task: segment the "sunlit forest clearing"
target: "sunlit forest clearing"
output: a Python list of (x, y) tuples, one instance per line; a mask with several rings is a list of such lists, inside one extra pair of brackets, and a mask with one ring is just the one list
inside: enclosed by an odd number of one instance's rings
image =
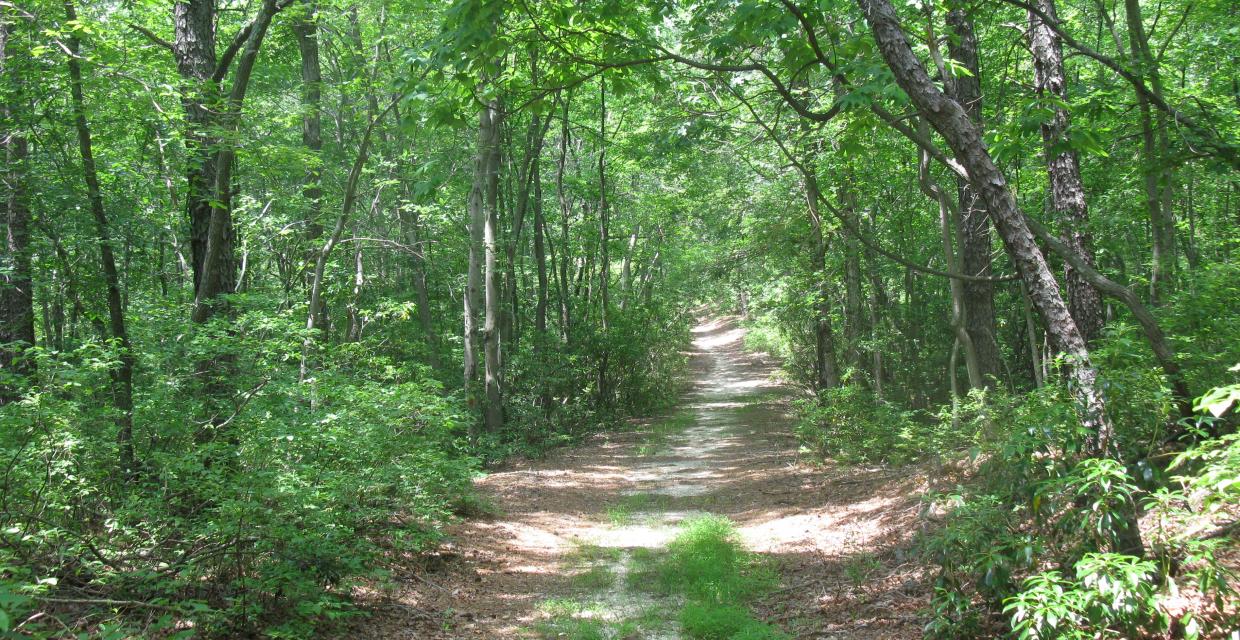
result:
[(1240, 13), (1232, 0), (581, 0), (0, 0), (0, 638), (460, 638), (729, 640), (927, 638), (1240, 640), (1240, 409)]

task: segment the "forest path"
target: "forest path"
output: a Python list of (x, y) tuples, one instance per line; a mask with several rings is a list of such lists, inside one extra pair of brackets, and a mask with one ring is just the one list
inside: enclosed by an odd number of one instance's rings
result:
[(924, 621), (917, 615), (928, 590), (924, 574), (906, 553), (916, 523), (923, 476), (907, 470), (807, 465), (798, 459), (790, 403), (795, 391), (775, 380), (771, 361), (742, 349), (743, 330), (728, 318), (695, 326), (690, 363), (694, 381), (674, 415), (642, 422), (637, 429), (599, 435), (582, 446), (556, 451), (547, 460), (518, 462), (477, 482), (479, 491), (497, 506), (499, 516), (464, 522), (452, 531), (452, 541), (433, 556), (396, 567), (397, 592), (360, 594), (373, 602), (375, 616), (359, 625), (359, 636), (390, 638), (678, 638), (675, 603), (634, 589), (626, 578), (636, 554), (662, 547), (677, 534), (680, 521), (709, 512), (734, 520), (748, 549), (773, 557), (782, 584), (755, 607), (759, 617), (777, 624), (797, 638), (918, 638)]

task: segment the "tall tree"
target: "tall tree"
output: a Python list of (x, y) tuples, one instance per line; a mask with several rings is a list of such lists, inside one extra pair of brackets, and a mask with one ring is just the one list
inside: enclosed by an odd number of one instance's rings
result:
[(15, 376), (10, 380), (0, 379), (0, 405), (13, 401), (20, 394), (19, 380), (33, 373), (33, 361), (25, 357), (24, 349), (35, 344), (33, 281), (31, 267), (30, 227), (31, 213), (27, 199), (27, 166), (28, 144), (24, 131), (25, 125), (21, 117), (24, 104), (22, 89), (25, 81), (20, 66), (22, 59), (13, 44), (18, 18), (10, 7), (0, 7), (0, 92), (0, 121), (4, 125), (0, 135), (0, 144), (5, 162), (2, 174), (5, 237), (0, 258), (0, 376)]
[(73, 0), (65, 0), (63, 6), (70, 33), (67, 44), (72, 108), (90, 209), (94, 218), (107, 299), (110, 336), (115, 342), (118, 365), (110, 372), (113, 389), (113, 399), (118, 415), (117, 441), (120, 453), (120, 467), (127, 474), (133, 472), (135, 461), (133, 438), (133, 379), (135, 358), (127, 329), (119, 275), (113, 249), (113, 233), (107, 216), (94, 155), (92, 135), (86, 113), (81, 64), (81, 45), (77, 30), (77, 15)]
[(484, 388), (483, 423), (487, 432), (496, 433), (503, 424), (500, 317), (502, 301), (499, 287), (498, 240), (500, 145), (501, 111), (498, 99), (492, 99), (484, 107), (479, 137), (480, 143), (486, 142), (480, 152), (485, 158), (481, 183), (484, 209), (482, 217), (484, 318), (482, 333), (484, 364)]
[(1066, 355), (1074, 394), (1080, 404), (1082, 423), (1090, 433), (1086, 448), (1093, 454), (1104, 455), (1114, 448), (1113, 429), (1098, 382), (1098, 373), (1090, 358), (1089, 350), (1061, 295), (1059, 287), (1027, 224), (1003, 175), (990, 156), (979, 129), (961, 105), (944, 94), (932, 81), (908, 43), (890, 0), (858, 0), (880, 52), (899, 85), (922, 115), (949, 145), (981, 198), (1022, 279), (1055, 347)]
[[(1029, 37), (1034, 63), (1035, 88), (1039, 96), (1048, 103), (1052, 116), (1040, 126), (1050, 186), (1051, 204), (1062, 226), (1061, 240), (1092, 266), (1095, 262), (1089, 225), (1089, 215), (1085, 192), (1081, 177), (1078, 153), (1071, 146), (1069, 137), (1071, 117), (1066, 107), (1067, 91), (1061, 37), (1035, 14), (1029, 12), (1030, 28)], [(1104, 319), (1100, 294), (1079, 272), (1067, 264), (1065, 268), (1069, 308), (1087, 342), (1091, 342), (1100, 335)], [(1057, 19), (1055, 0), (1038, 0), (1038, 7), (1047, 15)]]
[[(981, 73), (978, 56), (978, 42), (969, 3), (965, 2), (950, 9), (946, 17), (948, 32), (948, 53), (954, 64), (946, 69), (948, 95), (957, 102), (980, 129), (982, 121)], [(1000, 359), (995, 327), (994, 284), (987, 280), (962, 281), (964, 307), (962, 315), (975, 352), (980, 375), (985, 386), (991, 386), (1000, 372)], [(986, 276), (991, 275), (991, 255), (992, 239), (991, 224), (982, 199), (966, 178), (957, 177), (959, 207), (958, 224), (962, 240), (960, 244), (961, 270), (967, 274)]]

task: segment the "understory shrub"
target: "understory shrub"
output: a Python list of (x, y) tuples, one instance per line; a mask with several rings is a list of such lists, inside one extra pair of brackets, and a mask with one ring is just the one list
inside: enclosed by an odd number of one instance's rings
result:
[[(287, 361), (300, 351), (300, 332), (293, 319), (243, 312), (229, 330), (213, 326), (203, 333), (229, 339), (171, 344), (140, 362), (134, 440), (141, 463), (127, 480), (119, 467), (112, 413), (100, 408), (111, 349), (90, 342), (70, 353), (43, 354), (39, 364), (46, 383), (18, 402), (0, 408), (0, 454), (5, 462), (0, 529), (0, 631), (24, 621), (23, 634), (55, 636), (63, 631), (48, 618), (29, 618), (33, 610), (50, 610), (97, 635), (138, 636), (192, 630), (195, 635), (237, 635), (256, 632), (272, 637), (305, 637), (317, 627), (351, 613), (350, 588), (360, 579), (382, 579), (380, 555), (424, 549), (438, 540), (440, 528), (465, 501), (476, 464), (461, 444), (467, 413), (422, 370), (350, 346), (312, 354), (322, 363), (304, 383)], [(210, 359), (229, 372), (229, 394), (214, 396), (203, 389), (194, 362)]]
[(819, 457), (854, 463), (869, 463), (884, 462), (898, 464), (911, 462), (934, 448), (939, 436), (937, 425), (876, 396), (868, 389), (859, 385), (846, 385), (820, 391), (816, 399), (799, 401), (797, 406), (799, 418), (796, 433), (804, 449)]
[[(1235, 434), (1204, 440), (1156, 468), (1144, 456), (1129, 453), (1130, 464), (1111, 458), (1081, 458), (1082, 435), (1072, 404), (1063, 392), (1048, 389), (988, 404), (993, 419), (1012, 427), (996, 432), (1000, 437), (979, 439), (980, 466), (972, 483), (930, 498), (948, 511), (944, 525), (923, 540), (923, 550), (938, 569), (927, 635), (938, 638), (993, 637), (1006, 625), (1014, 637), (1023, 639), (1129, 638), (1175, 631), (1185, 637), (1196, 637), (1208, 628), (1230, 628), (1226, 606), (1235, 578), (1219, 559), (1228, 542), (1225, 528), (1240, 504), (1236, 478), (1240, 477), (1240, 448)], [(1198, 593), (1211, 604), (1205, 613), (1168, 608), (1164, 602), (1182, 592)], [(1143, 451), (1148, 435), (1126, 439), (1130, 451)], [(1143, 426), (1116, 421), (1129, 435), (1140, 434)], [(1224, 528), (1202, 536), (1201, 529), (1221, 520)]]

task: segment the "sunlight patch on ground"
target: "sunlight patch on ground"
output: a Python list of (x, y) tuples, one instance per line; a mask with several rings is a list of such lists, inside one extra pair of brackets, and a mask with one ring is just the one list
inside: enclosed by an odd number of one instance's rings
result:
[(888, 526), (881, 517), (901, 501), (900, 497), (888, 497), (878, 497), (863, 501), (809, 512), (787, 514), (776, 511), (756, 517), (757, 522), (739, 528), (741, 535), (749, 546), (759, 552), (777, 549), (831, 549), (844, 550), (869, 546), (875, 540), (888, 532)]

